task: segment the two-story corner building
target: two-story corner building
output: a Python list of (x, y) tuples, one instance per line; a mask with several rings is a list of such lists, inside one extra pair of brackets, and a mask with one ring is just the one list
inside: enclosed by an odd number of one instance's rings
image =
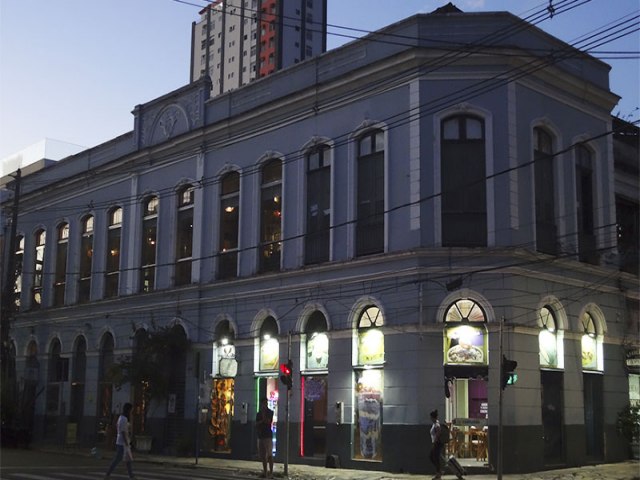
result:
[[(207, 78), (135, 108), (133, 131), (23, 178), (15, 256), (19, 269), (10, 334), (26, 418), (32, 419), (37, 440), (61, 442), (70, 431), (87, 447), (101, 440), (100, 432), (123, 403), (138, 398), (134, 387), (115, 390), (107, 373), (111, 363), (135, 350), (137, 333), (169, 324), (191, 341), (195, 351), (176, 359), (169, 375), (174, 392), (151, 408), (148, 423), (155, 452), (171, 451), (194, 436), (197, 410), (203, 454), (249, 459), (256, 453), (254, 419), (259, 398), (266, 396), (277, 415), (273, 426), (276, 460), (285, 458), (285, 388), (279, 381), (279, 364), (292, 359), (294, 371), (290, 403), (289, 460), (294, 463), (324, 463), (327, 454), (337, 456), (342, 467), (429, 473), (429, 412), (436, 407), (451, 425), (454, 439), (448, 448), (470, 467), (496, 466), (501, 402), (505, 469), (512, 472), (626, 459), (627, 452), (615, 426), (617, 412), (630, 400), (625, 344), (638, 302), (638, 275), (618, 269), (612, 123), (610, 112), (618, 99), (608, 88), (608, 66), (506, 12), (466, 14), (449, 8), (446, 12), (414, 16), (335, 50), (211, 99)], [(517, 362), (517, 382), (502, 388), (501, 355)]]

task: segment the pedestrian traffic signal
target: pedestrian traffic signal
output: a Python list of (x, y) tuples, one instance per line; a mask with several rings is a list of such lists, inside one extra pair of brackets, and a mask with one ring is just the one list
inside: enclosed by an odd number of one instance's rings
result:
[(280, 378), (282, 382), (286, 385), (288, 389), (292, 389), (292, 374), (293, 364), (292, 360), (287, 360), (289, 362), (280, 364), (280, 371), (281, 373)]
[(504, 391), (507, 385), (511, 385), (515, 384), (518, 378), (517, 374), (515, 372), (517, 365), (517, 361), (507, 359), (503, 354), (502, 365), (502, 384), (501, 386)]

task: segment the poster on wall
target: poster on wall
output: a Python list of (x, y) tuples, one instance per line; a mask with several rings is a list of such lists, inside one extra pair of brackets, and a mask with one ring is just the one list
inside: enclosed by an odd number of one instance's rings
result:
[(354, 451), (354, 458), (382, 461), (382, 440), (381, 436), (382, 424), (383, 392), (383, 372), (379, 370), (365, 370), (356, 373), (355, 398), (355, 419), (354, 426), (355, 432)]
[(475, 327), (468, 325), (462, 325), (460, 326), (450, 327), (445, 330), (444, 361), (445, 364), (487, 364), (487, 358), (486, 337), (484, 327)]

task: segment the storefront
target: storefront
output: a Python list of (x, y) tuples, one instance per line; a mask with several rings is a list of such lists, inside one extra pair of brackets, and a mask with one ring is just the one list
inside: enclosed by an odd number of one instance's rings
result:
[(383, 461), (383, 450), (382, 427), (383, 423), (384, 361), (385, 357), (384, 340), (384, 335), (381, 329), (384, 324), (384, 315), (378, 306), (370, 305), (362, 310), (357, 325), (355, 339), (354, 380), (353, 458), (357, 460), (366, 460)]
[(467, 466), (482, 466), (488, 461), (488, 424), (489, 414), (488, 383), (489, 379), (487, 319), (484, 311), (477, 301), (468, 298), (455, 301), (445, 312), (443, 341), (446, 407), (445, 421), (450, 424), (452, 441), (448, 447), (449, 453), (455, 455)]
[(256, 394), (255, 405), (259, 405), (262, 398), (266, 398), (268, 402), (268, 406), (274, 413), (272, 426), (273, 444), (273, 455), (275, 456), (277, 452), (277, 428), (279, 412), (279, 375), (278, 371), (280, 358), (279, 351), (280, 345), (278, 339), (278, 326), (276, 321), (272, 316), (268, 316), (262, 323), (259, 337), (257, 340), (258, 353), (257, 358), (258, 360), (255, 371), (256, 383), (255, 390)]
[(208, 421), (205, 439), (205, 449), (210, 452), (231, 453), (231, 437), (235, 400), (235, 379), (238, 367), (234, 342), (235, 334), (231, 323), (227, 320), (223, 320), (218, 325), (216, 331), (216, 341), (213, 346), (212, 379)]
[(325, 457), (327, 450), (328, 378), (329, 340), (327, 332), (327, 324), (324, 314), (316, 309), (307, 320), (300, 344), (301, 397), (300, 426), (300, 457)]

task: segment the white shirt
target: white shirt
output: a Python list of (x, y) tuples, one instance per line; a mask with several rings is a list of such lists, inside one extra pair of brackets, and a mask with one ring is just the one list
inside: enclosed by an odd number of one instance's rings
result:
[(436, 420), (433, 424), (430, 431), (431, 439), (432, 443), (434, 443), (439, 440), (440, 436), (440, 428), (441, 430), (440, 424), (438, 420)]
[(129, 436), (129, 423), (127, 417), (123, 415), (120, 415), (117, 422), (117, 432), (116, 445), (128, 446), (128, 442), (127, 440)]

